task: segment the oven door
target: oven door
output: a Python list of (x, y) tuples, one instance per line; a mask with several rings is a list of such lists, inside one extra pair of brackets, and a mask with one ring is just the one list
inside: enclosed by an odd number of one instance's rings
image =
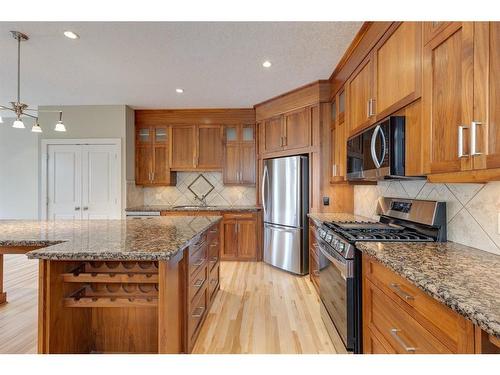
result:
[(354, 325), (355, 319), (355, 310), (354, 306), (355, 302), (354, 289), (353, 260), (347, 260), (336, 253), (331, 254), (325, 249), (327, 245), (322, 239), (319, 243), (319, 273), (320, 297), (327, 314), (322, 314), (323, 318), (329, 318), (331, 322), (325, 322), (327, 328), (333, 323), (338, 334), (341, 338), (347, 350), (354, 351), (355, 339)]

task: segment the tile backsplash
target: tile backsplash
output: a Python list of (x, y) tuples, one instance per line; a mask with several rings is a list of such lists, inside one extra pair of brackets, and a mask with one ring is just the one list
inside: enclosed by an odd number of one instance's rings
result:
[(440, 184), (430, 183), (424, 181), (381, 181), (376, 185), (356, 185), (354, 189), (354, 213), (360, 215), (371, 218), (376, 218), (376, 203), (379, 196), (447, 201), (447, 222), (448, 240), (474, 247), (500, 255), (500, 236), (498, 232), (500, 207), (500, 182), (493, 182), (485, 184)]
[[(177, 186), (159, 187), (147, 187), (143, 188), (135, 187), (130, 187), (128, 195), (136, 199), (134, 204), (130, 204), (127, 206), (140, 205), (172, 205), (201, 204), (194, 198), (194, 194), (187, 187), (201, 174), (194, 172), (177, 172)], [(256, 188), (243, 186), (224, 186), (221, 172), (206, 172), (202, 175), (215, 187), (206, 197), (207, 204), (211, 205), (232, 206), (247, 206), (256, 204)], [(142, 190), (143, 200), (137, 205), (138, 196), (137, 189)]]

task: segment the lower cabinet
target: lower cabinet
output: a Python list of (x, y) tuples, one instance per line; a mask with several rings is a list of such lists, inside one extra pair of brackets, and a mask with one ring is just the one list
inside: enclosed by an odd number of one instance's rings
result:
[(368, 256), (363, 255), (363, 352), (368, 353), (432, 354), (474, 353), (474, 324), (431, 297), (403, 278)]
[(258, 221), (258, 215), (255, 213), (227, 213), (223, 215), (223, 235), (224, 241), (223, 248), (221, 252), (221, 260), (258, 260), (260, 251)]
[(203, 323), (219, 289), (219, 255), (220, 233), (219, 224), (215, 224), (190, 246), (186, 255), (187, 262), (186, 273), (186, 281), (187, 285), (186, 290), (187, 297), (186, 304), (186, 310), (187, 314), (186, 321), (186, 350), (189, 354), (193, 348), (200, 331)]
[(317, 241), (315, 235), (315, 225), (311, 223), (309, 226), (309, 270), (310, 278), (317, 292), (319, 293), (319, 256), (318, 252), (319, 250)]

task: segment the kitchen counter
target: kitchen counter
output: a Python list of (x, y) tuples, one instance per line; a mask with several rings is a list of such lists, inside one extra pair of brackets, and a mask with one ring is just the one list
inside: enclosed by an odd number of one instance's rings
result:
[(144, 206), (139, 206), (128, 208), (126, 208), (126, 212), (150, 212), (173, 211), (213, 211), (217, 212), (230, 211), (258, 211), (262, 209), (257, 206), (194, 206), (184, 207), (180, 206), (158, 205), (146, 205)]
[(488, 333), (496, 337), (500, 337), (500, 256), (487, 252), (452, 242), (438, 243), (356, 242), (356, 247), (412, 283), (434, 298), (475, 323)]
[(29, 259), (59, 260), (132, 260), (149, 261), (168, 260), (184, 247), (188, 246), (193, 239), (212, 225), (222, 219), (220, 216), (212, 216), (184, 217), (162, 217), (132, 218), (124, 220), (64, 221), (30, 221), (18, 220), (10, 221), (0, 220), (0, 247), (10, 247), (39, 246), (43, 248), (26, 253)]

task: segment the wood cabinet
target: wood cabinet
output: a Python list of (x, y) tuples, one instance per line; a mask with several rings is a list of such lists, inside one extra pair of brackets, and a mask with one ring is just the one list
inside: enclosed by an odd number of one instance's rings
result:
[[(179, 211), (161, 211), (161, 216), (224, 216), (219, 229), (221, 234), (218, 242), (217, 251), (221, 260), (257, 261), (261, 260), (262, 246), (262, 219), (260, 213), (256, 212), (240, 211), (236, 210), (232, 211)], [(209, 250), (214, 252), (214, 249)]]
[(373, 123), (375, 114), (373, 106), (374, 102), (373, 81), (373, 54), (369, 54), (346, 83), (347, 97), (347, 118), (350, 134), (355, 133), (359, 131)]
[(330, 145), (331, 143), (330, 152), (330, 183), (345, 182), (346, 180), (347, 158), (347, 132), (345, 120), (345, 92), (343, 89), (336, 95), (336, 99), (332, 103), (332, 113), (330, 135), (331, 133)]
[(203, 323), (214, 300), (220, 284), (219, 277), (219, 259), (218, 252), (220, 237), (220, 232), (219, 225), (217, 224), (198, 237), (189, 248), (186, 258), (188, 262), (186, 276), (187, 304), (186, 309), (187, 313), (186, 322), (187, 323), (186, 352), (191, 352), (201, 329)]
[(263, 154), (275, 152), (302, 149), (310, 147), (312, 142), (311, 135), (312, 131), (311, 116), (311, 108), (310, 106), (287, 112), (279, 116), (274, 117), (262, 121), (261, 125), (262, 129), (261, 152)]
[(256, 152), (255, 129), (255, 125), (231, 125), (224, 128), (224, 157), (223, 180), (225, 184), (255, 185), (256, 179)]
[(171, 173), (169, 159), (169, 140), (170, 138), (168, 126), (143, 126), (136, 127), (136, 138), (135, 145), (136, 149), (135, 156), (135, 179), (137, 185), (175, 185), (176, 181), (175, 173)]
[(472, 168), (476, 170), (500, 168), (500, 22), (475, 22), (474, 27), (474, 103), (473, 123), (471, 123), (471, 146)]
[(377, 120), (412, 102), (421, 96), (422, 62), (422, 22), (400, 22), (393, 25), (375, 48), (375, 73), (374, 82), (375, 86), (373, 110), (377, 115)]
[(349, 134), (354, 134), (382, 119), (399, 109), (409, 104), (421, 96), (422, 60), (422, 22), (398, 22), (393, 24), (353, 73), (346, 83), (346, 87), (348, 99), (348, 118)]
[(431, 297), (403, 278), (368, 256), (363, 254), (363, 345), (365, 353), (393, 353), (412, 354), (451, 353), (474, 353), (474, 326), (472, 322), (466, 319)]
[(316, 239), (316, 226), (310, 221), (309, 228), (309, 271), (310, 279), (314, 286), (319, 295), (319, 252), (318, 243)]
[(260, 248), (259, 241), (258, 218), (256, 213), (228, 213), (223, 215), (223, 231), (224, 245), (221, 254), (221, 260), (258, 260), (259, 248)]
[(425, 46), (424, 53), (424, 80), (423, 111), (425, 118), (424, 124), (429, 128), (423, 133), (428, 135), (427, 172), (433, 173), (454, 172), (471, 169), (470, 149), (469, 145), (470, 137), (470, 125), (473, 119), (473, 76), (474, 70), (473, 41), (473, 23), (464, 22), (451, 24), (441, 33)]
[(196, 126), (192, 125), (186, 125), (180, 126), (176, 125), (172, 127), (171, 135), (172, 133), (171, 163), (172, 169), (179, 170), (194, 169), (196, 166)]
[(222, 127), (219, 125), (172, 125), (172, 139), (171, 168), (176, 171), (209, 170), (220, 170), (222, 167)]
[(278, 116), (270, 119), (267, 119), (262, 122), (262, 144), (263, 146), (261, 151), (264, 153), (267, 153), (275, 151), (281, 151), (283, 146), (283, 116)]

